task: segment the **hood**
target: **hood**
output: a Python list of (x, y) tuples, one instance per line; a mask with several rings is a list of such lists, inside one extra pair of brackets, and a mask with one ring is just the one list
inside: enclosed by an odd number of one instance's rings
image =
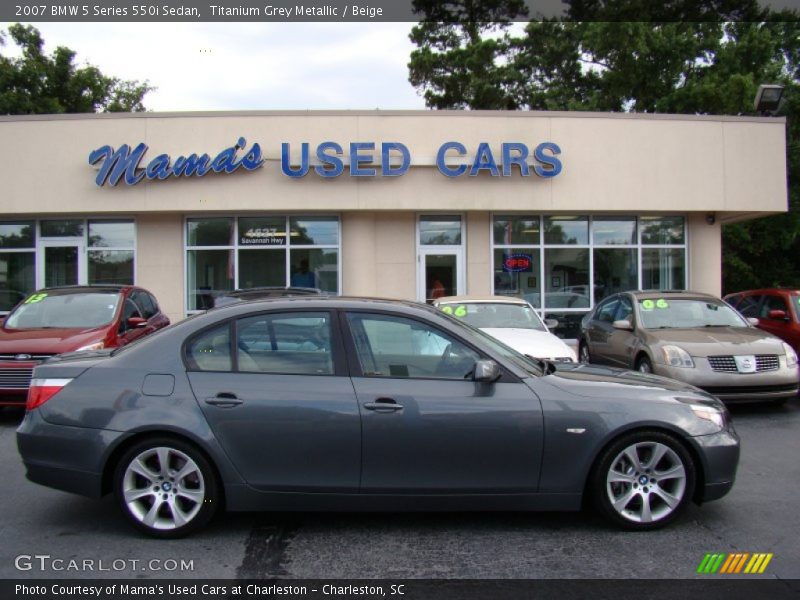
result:
[(712, 401), (716, 405), (722, 404), (712, 396), (693, 386), (673, 379), (629, 370), (613, 368), (589, 364), (558, 364), (556, 372), (545, 377), (549, 384), (571, 393), (588, 397), (606, 396), (619, 397), (628, 396), (643, 400), (657, 400), (661, 401), (683, 395), (697, 398), (699, 396), (706, 401)]
[(649, 339), (648, 344), (661, 346), (671, 344), (679, 346), (695, 357), (705, 357), (718, 355), (769, 354), (784, 354), (784, 350), (780, 339), (755, 327), (706, 327), (700, 328), (645, 330)]
[(481, 328), (481, 330), (521, 353), (540, 358), (555, 358), (568, 357), (576, 361), (575, 353), (569, 346), (556, 336), (548, 332), (519, 328)]
[(56, 328), (34, 329), (0, 329), (0, 354), (58, 354), (71, 351), (104, 338), (107, 331), (107, 327), (86, 329), (68, 329)]

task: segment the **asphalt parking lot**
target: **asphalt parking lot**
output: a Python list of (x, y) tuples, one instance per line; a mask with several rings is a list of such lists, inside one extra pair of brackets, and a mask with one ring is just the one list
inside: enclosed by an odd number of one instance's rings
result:
[[(34, 577), (237, 578), (677, 578), (707, 577), (694, 573), (706, 552), (769, 552), (775, 555), (762, 577), (800, 579), (800, 511), (796, 510), (800, 491), (800, 401), (796, 399), (779, 408), (753, 405), (733, 407), (734, 422), (742, 438), (742, 458), (736, 485), (727, 497), (699, 508), (693, 505), (676, 524), (661, 531), (634, 534), (614, 530), (592, 513), (344, 514), (230, 514), (221, 516), (205, 531), (184, 540), (160, 541), (143, 537), (128, 526), (110, 497), (97, 502), (28, 483), (15, 446), (15, 430), (23, 413), (7, 409), (0, 412), (0, 498), (3, 514), (0, 530), (0, 578)], [(69, 561), (93, 561), (91, 569), (71, 570)], [(21, 556), (47, 555), (48, 559), (17, 559)]]

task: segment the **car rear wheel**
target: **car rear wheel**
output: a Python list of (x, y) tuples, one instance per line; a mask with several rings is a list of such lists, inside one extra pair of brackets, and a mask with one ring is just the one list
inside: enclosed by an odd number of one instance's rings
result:
[(612, 444), (602, 455), (593, 474), (592, 481), (594, 500), (601, 513), (614, 523), (626, 529), (649, 530), (661, 527), (672, 521), (690, 500), (694, 491), (696, 470), (691, 456), (682, 444), (670, 435), (661, 432), (645, 431), (624, 436)]
[(131, 447), (123, 456), (117, 465), (114, 478), (114, 490), (118, 501), (124, 513), (135, 527), (155, 537), (166, 538), (182, 537), (204, 526), (213, 517), (219, 503), (219, 486), (215, 473), (205, 456), (191, 445), (176, 439), (160, 438), (145, 440)]

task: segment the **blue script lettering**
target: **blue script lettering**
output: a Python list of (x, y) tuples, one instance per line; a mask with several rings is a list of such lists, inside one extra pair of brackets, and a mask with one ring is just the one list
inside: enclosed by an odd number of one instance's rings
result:
[(198, 155), (194, 153), (187, 156), (178, 156), (173, 162), (168, 154), (161, 154), (152, 159), (146, 166), (140, 167), (144, 155), (149, 148), (142, 142), (132, 149), (125, 143), (115, 151), (110, 145), (101, 146), (89, 154), (89, 165), (101, 164), (95, 180), (99, 187), (107, 183), (112, 186), (116, 186), (122, 178), (127, 185), (134, 185), (144, 179), (153, 180), (157, 179), (162, 180), (172, 177), (193, 176), (201, 177), (210, 172), (221, 173), (232, 173), (239, 169), (255, 170), (264, 164), (259, 143), (254, 143), (242, 158), (237, 158), (237, 152), (246, 146), (245, 137), (239, 137), (235, 145), (223, 150), (212, 159), (208, 154)]

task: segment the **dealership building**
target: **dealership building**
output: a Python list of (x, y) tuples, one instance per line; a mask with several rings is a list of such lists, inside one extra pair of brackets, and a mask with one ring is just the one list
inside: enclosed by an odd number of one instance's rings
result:
[(786, 211), (785, 119), (775, 118), (556, 112), (431, 111), (256, 111), (248, 112), (101, 114), (0, 117), (2, 196), (0, 203), (0, 313), (37, 288), (56, 285), (134, 283), (152, 291), (171, 320), (210, 307), (221, 292), (238, 288), (291, 285), (317, 287), (329, 293), (424, 300), (454, 294), (521, 296), (560, 322), (556, 334), (571, 339), (582, 315), (608, 294), (629, 289), (690, 289), (717, 294), (721, 291), (721, 225)]

